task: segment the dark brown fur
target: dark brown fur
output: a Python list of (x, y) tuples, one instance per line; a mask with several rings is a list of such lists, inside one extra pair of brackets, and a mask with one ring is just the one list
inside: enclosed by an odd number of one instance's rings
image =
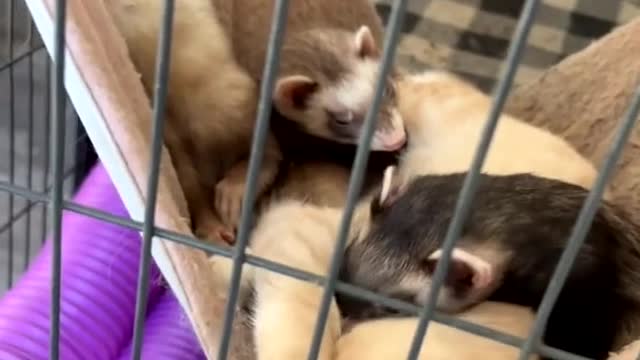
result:
[[(485, 249), (496, 249), (505, 261), (501, 264), (495, 264), (497, 258), (486, 259), (500, 271), (500, 285), (489, 299), (537, 308), (566, 243), (579, 212), (588, 194), (587, 190), (574, 185), (524, 174), (503, 176), (482, 175), (470, 217), (456, 246), (472, 253)], [(640, 271), (640, 226), (632, 223), (611, 204), (604, 202), (600, 207), (549, 320), (544, 340), (548, 345), (595, 359), (605, 359), (608, 353), (627, 343), (629, 334), (636, 333), (638, 326)], [(388, 287), (408, 277), (418, 276), (429, 280), (432, 270), (427, 259), (435, 250), (441, 248), (465, 175), (459, 174), (419, 177), (387, 207), (372, 206), (372, 226), (362, 241), (354, 241), (347, 250), (343, 274), (348, 281), (401, 298), (413, 298), (415, 294), (394, 293)]]

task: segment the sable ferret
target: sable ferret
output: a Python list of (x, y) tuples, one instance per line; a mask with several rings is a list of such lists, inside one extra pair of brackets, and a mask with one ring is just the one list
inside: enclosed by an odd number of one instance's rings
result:
[[(452, 261), (445, 285), (439, 294), (437, 308), (442, 311), (458, 312), (487, 299), (518, 304), (536, 309), (555, 269), (588, 191), (576, 185), (526, 174), (498, 176), (481, 175), (471, 214), (452, 254)], [(547, 345), (594, 359), (605, 359), (609, 353), (626, 344), (630, 335), (637, 334), (640, 305), (640, 271), (640, 229), (605, 200), (600, 207), (585, 241), (578, 254), (567, 281), (551, 314), (543, 340)], [(345, 280), (381, 293), (423, 304), (429, 294), (431, 280), (465, 175), (459, 174), (419, 176), (407, 184), (400, 183), (372, 203), (370, 225), (366, 234), (360, 240), (352, 242), (346, 251), (343, 275)]]
[[(243, 171), (243, 165), (247, 160), (254, 125), (258, 91), (256, 83), (243, 68), (236, 63), (231, 45), (223, 29), (217, 21), (213, 8), (207, 0), (194, 1), (176, 1), (175, 7), (167, 102), (167, 118), (164, 136), (188, 204), (194, 231), (199, 237), (215, 240), (233, 241), (232, 227), (222, 222), (220, 216), (229, 217), (226, 210), (219, 214), (214, 211), (214, 204), (220, 209), (230, 205), (242, 190), (223, 178), (227, 177), (233, 180)], [(124, 37), (133, 62), (141, 73), (142, 82), (150, 96), (153, 89), (158, 40), (161, 29), (163, 2), (152, 0), (103, 0), (120, 32)], [(280, 156), (274, 141), (270, 139), (272, 146), (268, 146), (260, 176), (259, 187), (266, 188), (275, 177)], [(221, 188), (223, 196), (216, 199), (216, 185), (219, 195)]]
[[(314, 329), (314, 325), (323, 289), (317, 285), (245, 265), (243, 271), (241, 299), (247, 299), (252, 286), (254, 291), (253, 305), (254, 337), (257, 359), (301, 359), (306, 357)], [(286, 201), (276, 205), (261, 218), (253, 233), (251, 253), (304, 270), (318, 274), (326, 274), (334, 246), (336, 233), (342, 212), (339, 208), (316, 206), (295, 201)], [(396, 354), (406, 350), (416, 320), (397, 320), (389, 319), (372, 324), (364, 323), (357, 325), (342, 343), (337, 342), (342, 334), (341, 313), (334, 299), (332, 303), (320, 353), (319, 359), (333, 359), (334, 354), (361, 354), (367, 358), (368, 349), (358, 346), (364, 341), (379, 341), (371, 338), (382, 331), (381, 326), (389, 326), (389, 330), (397, 329), (397, 336), (407, 335), (407, 339), (397, 343), (391, 340), (381, 343), (379, 349)], [(489, 318), (511, 315), (511, 320), (497, 327), (515, 335), (521, 335), (531, 324), (531, 315), (525, 310), (503, 305), (470, 311), (468, 320), (491, 327)], [(473, 359), (472, 354), (464, 354), (447, 342), (448, 336), (453, 336), (450, 340), (466, 341), (474, 336), (441, 326), (435, 326), (435, 339), (422, 353), (434, 356), (438, 354), (449, 355), (457, 359)], [(357, 243), (367, 235), (371, 225), (375, 230), (375, 218), (371, 218), (371, 201), (363, 201), (356, 209), (349, 237), (349, 243)], [(467, 344), (478, 353), (485, 350), (493, 352), (482, 354), (504, 359), (512, 353), (506, 347), (498, 344), (491, 345), (480, 340)], [(225, 278), (229, 276), (229, 260), (218, 260), (211, 263), (215, 270)], [(383, 189), (381, 193), (389, 193)]]
[[(281, 53), (278, 76), (274, 91), (274, 107), (285, 118), (308, 133), (335, 142), (357, 144), (365, 116), (373, 98), (381, 54), (383, 24), (369, 0), (341, 0), (309, 1), (290, 1)], [(257, 81), (261, 80), (275, 4), (275, 0), (232, 0), (213, 0), (221, 19), (230, 18), (228, 25), (236, 57), (243, 68)], [(396, 110), (396, 99), (393, 85), (397, 75), (395, 69), (388, 78), (382, 105), (377, 117), (377, 130), (371, 145), (371, 150), (396, 151), (405, 143), (406, 137), (401, 118)]]
[[(383, 25), (372, 4), (368, 0), (295, 1), (290, 3), (273, 100), (274, 112), (271, 120), (272, 128), (282, 150), (285, 160), (271, 194), (262, 202), (270, 203), (273, 199), (290, 198), (305, 200), (320, 205), (340, 206), (344, 203), (350, 170), (361, 130), (374, 93), (381, 53)], [(224, 21), (232, 39), (235, 55), (239, 62), (255, 80), (261, 81), (275, 1), (265, 0), (212, 0), (220, 18)], [(379, 178), (384, 167), (397, 161), (391, 153), (398, 151), (406, 142), (406, 135), (401, 118), (396, 109), (395, 82), (399, 71), (393, 69), (386, 82), (382, 104), (376, 118), (376, 128), (371, 145), (372, 154), (367, 179)], [(369, 181), (364, 189), (370, 189)]]
[[(215, 8), (208, 0), (176, 2), (175, 11), (168, 100), (168, 117), (165, 138), (187, 200), (192, 219), (192, 228), (199, 237), (233, 242), (233, 231), (238, 221), (248, 165), (249, 148), (255, 121), (257, 94), (256, 82), (260, 80), (269, 30), (265, 18), (268, 4), (218, 1)], [(360, 134), (364, 110), (368, 108), (379, 60), (378, 41), (381, 27), (371, 5), (363, 1), (352, 1), (343, 8), (351, 10), (340, 13), (327, 3), (334, 13), (310, 11), (298, 1), (289, 23), (317, 24), (320, 18), (327, 28), (307, 30), (299, 26), (289, 30), (286, 49), (282, 55), (281, 71), (274, 94), (274, 107), (305, 131), (334, 142), (354, 144)], [(104, 0), (118, 27), (125, 38), (133, 61), (142, 75), (142, 80), (149, 94), (153, 86), (156, 55), (161, 16), (161, 3), (148, 0)], [(376, 125), (378, 129), (372, 145), (372, 150), (395, 151), (405, 143), (406, 137), (401, 120), (395, 109), (395, 98), (389, 90)], [(282, 158), (278, 144), (270, 133), (258, 181), (258, 197), (273, 184)], [(348, 31), (335, 28), (344, 24), (354, 29)], [(246, 21), (247, 11), (251, 11), (253, 21)], [(242, 21), (232, 21), (231, 15), (242, 17)], [(241, 62), (237, 63), (233, 48), (240, 49), (236, 53)]]

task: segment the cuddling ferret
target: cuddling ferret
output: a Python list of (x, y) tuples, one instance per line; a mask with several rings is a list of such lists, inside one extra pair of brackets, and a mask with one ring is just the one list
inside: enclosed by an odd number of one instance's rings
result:
[[(379, 70), (383, 37), (383, 25), (372, 3), (367, 0), (329, 0), (325, 1), (291, 1), (289, 5), (274, 95), (274, 111), (271, 119), (272, 129), (282, 150), (284, 161), (278, 177), (268, 196), (264, 197), (262, 204), (283, 198), (304, 200), (319, 205), (341, 206), (344, 202), (350, 170), (367, 111), (370, 107)], [(269, 34), (273, 23), (275, 0), (212, 0), (221, 21), (226, 21), (236, 57), (240, 63), (257, 82), (262, 80)], [(366, 189), (379, 180), (384, 168), (398, 161), (394, 155), (407, 141), (402, 121), (396, 108), (395, 82), (400, 74), (393, 68), (387, 79), (382, 104), (376, 116), (376, 127), (371, 144), (372, 153), (367, 179)], [(238, 177), (236, 183), (240, 184), (242, 177)]]
[[(595, 169), (566, 143), (546, 132), (527, 126), (510, 117), (503, 117), (495, 135), (496, 140), (483, 169), (485, 173), (512, 174), (529, 172), (538, 176), (522, 174), (504, 177), (483, 175), (485, 186), (478, 191), (492, 193), (496, 201), (507, 197), (511, 202), (500, 201), (502, 208), (497, 209), (487, 205), (477, 211), (485, 214), (485, 219), (476, 225), (481, 231), (485, 225), (499, 235), (516, 226), (525, 226), (517, 223), (492, 222), (492, 216), (500, 213), (519, 214), (531, 224), (556, 235), (561, 232), (567, 235), (586, 194), (585, 188), (593, 183)], [(489, 102), (487, 97), (455, 77), (445, 74), (428, 73), (423, 76), (410, 77), (399, 85), (400, 109), (409, 129), (410, 145), (400, 167), (402, 184), (429, 171), (452, 174), (468, 168), (475, 146), (462, 143), (457, 147), (449, 147), (449, 152), (443, 152), (455, 138), (457, 128), (476, 129), (470, 132), (479, 134), (483, 124), (482, 116), (457, 124), (443, 123), (452, 119), (469, 119), (474, 111), (465, 112), (474, 102), (485, 116)], [(254, 253), (317, 273), (325, 274), (341, 210), (316, 208), (297, 203), (288, 203), (277, 206), (263, 218), (262, 223), (270, 224), (258, 228), (255, 233), (252, 248)], [(274, 274), (266, 274), (256, 277), (256, 336), (258, 356), (262, 348), (268, 354), (304, 352), (311, 339), (301, 335), (304, 328), (312, 329), (317, 304), (322, 290), (310, 284), (306, 284)], [(585, 246), (579, 257), (586, 262), (586, 267), (576, 270), (579, 275), (605, 269), (600, 280), (587, 283), (595, 289), (606, 283), (620, 285), (596, 294), (622, 305), (618, 310), (628, 310), (627, 314), (636, 316), (636, 297), (628, 284), (636, 284), (635, 273), (629, 270), (637, 261), (635, 225), (628, 223), (607, 205), (600, 213), (599, 229), (592, 229), (590, 246)], [(480, 277), (494, 286), (498, 285), (503, 264), (510, 264), (512, 252), (492, 245), (504, 245), (499, 241), (489, 241), (473, 250), (473, 255), (458, 248), (454, 255), (454, 267), (462, 275), (462, 284), (472, 291), (476, 273), (494, 274), (498, 277)], [(371, 241), (358, 242), (353, 240), (349, 249), (347, 258), (345, 274), (360, 283), (381, 290), (383, 286), (369, 283), (367, 279), (381, 270), (395, 271), (382, 265), (394, 263), (383, 259), (392, 252), (387, 243)], [(594, 342), (577, 344), (565, 335), (553, 330), (547, 331), (545, 338), (580, 353), (599, 354), (605, 353), (613, 343), (615, 331), (634, 333), (633, 323), (623, 324), (615, 306), (606, 308), (611, 318), (596, 317), (602, 327), (594, 329), (575, 329), (595, 338)], [(282, 329), (294, 328), (298, 338), (308, 339), (294, 344), (269, 343), (261, 338), (269, 339), (270, 320), (283, 318), (277, 315), (281, 310), (289, 314), (298, 309), (309, 311), (308, 316), (295, 316), (295, 321), (282, 323)], [(426, 176), (420, 180), (426, 188), (450, 202), (455, 200), (464, 175), (454, 174), (448, 176)], [(415, 299), (416, 286), (422, 289), (438, 255), (436, 247), (422, 265), (422, 277), (406, 278), (404, 282), (394, 281), (386, 285), (411, 284), (402, 296)], [(548, 256), (533, 256), (529, 261), (545, 263), (547, 280), (560, 253), (555, 246), (563, 240), (561, 236), (548, 241), (547, 254), (543, 251), (532, 254)], [(338, 310), (334, 305), (321, 351), (326, 356), (332, 352), (340, 331)], [(378, 239), (375, 233), (368, 234), (370, 223), (366, 211), (360, 206), (353, 223), (352, 239)], [(544, 208), (529, 216), (532, 209), (527, 207), (528, 195), (519, 193), (516, 183), (529, 188), (529, 193), (535, 193), (546, 206), (561, 205), (558, 212), (550, 212), (546, 218)], [(537, 291), (546, 285), (542, 276), (527, 292), (512, 291), (511, 297), (517, 295), (528, 300), (527, 305), (535, 306)], [(536, 145), (512, 147), (504, 133), (525, 137), (530, 129), (537, 139)], [(472, 298), (462, 298), (457, 311), (490, 295), (494, 289), (486, 287), (478, 291), (467, 292)], [(362, 271), (362, 253), (377, 247), (383, 249), (379, 260), (366, 271)], [(426, 141), (431, 132), (420, 132), (424, 123), (437, 130), (444, 128), (451, 131), (438, 133), (448, 139), (440, 143)], [(535, 147), (540, 144), (547, 144), (538, 148), (555, 151), (552, 161), (563, 161), (560, 171), (552, 171), (552, 164), (539, 160), (549, 158)], [(402, 227), (405, 232), (425, 230), (421, 217), (414, 217), (411, 226)], [(601, 262), (589, 262), (589, 249), (604, 250), (606, 255)], [(406, 208), (394, 219), (407, 218), (407, 210), (421, 207), (409, 197), (405, 197)], [(617, 242), (609, 249), (602, 249), (602, 238), (612, 237)], [(388, 232), (400, 236), (399, 228), (389, 221)], [(415, 255), (411, 249), (396, 249), (406, 258)], [(555, 321), (560, 326), (573, 326), (577, 321)], [(440, 99), (426, 97), (444, 93), (448, 96)], [(532, 246), (530, 242), (522, 240), (518, 246)], [(434, 233), (447, 230), (441, 223)], [(409, 240), (419, 244), (425, 239), (414, 238)], [(407, 89), (413, 89), (407, 98), (402, 93)], [(274, 237), (273, 242), (255, 240)], [(499, 193), (489, 191), (492, 186), (500, 189)], [(471, 255), (477, 262), (464, 261)], [(431, 210), (440, 206), (431, 202)], [(403, 267), (411, 263), (395, 262)], [(401, 273), (407, 269), (400, 267), (397, 271)], [(512, 228), (494, 227), (501, 224)], [(562, 221), (554, 222), (555, 217), (560, 217)], [(576, 313), (566, 312), (569, 318)], [(586, 308), (594, 302), (585, 302)], [(631, 234), (624, 236), (625, 230)], [(364, 274), (360, 279), (356, 274)], [(411, 97), (413, 93), (421, 96)]]
[[(422, 73), (404, 76), (397, 86), (399, 109), (410, 137), (409, 149), (403, 155), (399, 169), (401, 177), (405, 180), (416, 174), (443, 174), (468, 171), (488, 117), (492, 101), (490, 97), (468, 82), (449, 72), (438, 70), (429, 70)], [(567, 141), (545, 130), (526, 123), (504, 112), (499, 119), (481, 172), (497, 175), (525, 173), (566, 182), (590, 189), (595, 180), (597, 173), (592, 163), (579, 154)]]
[[(237, 163), (247, 159), (255, 118), (258, 90), (257, 84), (235, 60), (232, 47), (224, 30), (218, 22), (211, 4), (207, 0), (177, 1), (175, 7), (170, 60), (167, 102), (167, 115), (164, 138), (189, 208), (192, 229), (198, 237), (214, 241), (233, 241), (232, 229), (224, 224), (214, 208), (214, 190), (217, 183), (227, 175)], [(123, 35), (133, 62), (141, 75), (141, 79), (150, 97), (153, 93), (159, 36), (161, 31), (164, 2), (152, 0), (103, 0), (119, 31)], [(260, 186), (266, 188), (275, 176), (281, 157), (272, 137), (263, 163)]]
[[(254, 293), (253, 303), (254, 337), (257, 359), (299, 359), (306, 358), (313, 333), (319, 305), (323, 290), (321, 286), (245, 265), (243, 270), (241, 299), (249, 299), (253, 289)], [(254, 231), (250, 253), (313, 273), (324, 275), (328, 268), (342, 211), (337, 208), (321, 207), (294, 201), (286, 201), (275, 205), (263, 215)], [(328, 321), (318, 359), (332, 359), (336, 355), (349, 354), (355, 358), (367, 358), (370, 348), (360, 346), (363, 341), (378, 341), (374, 336), (387, 336), (383, 329), (395, 329), (410, 338), (396, 344), (389, 338), (378, 344), (388, 353), (398, 354), (405, 350), (417, 323), (417, 318), (397, 319), (387, 319), (372, 323), (366, 322), (359, 324), (346, 334), (345, 342), (338, 342), (342, 334), (342, 318), (350, 315), (341, 312), (334, 299), (331, 306)], [(435, 325), (421, 356), (452, 356), (457, 359), (473, 359), (478, 352), (491, 351), (485, 355), (498, 359), (510, 359), (517, 350), (455, 330), (443, 325)], [(460, 316), (470, 321), (520, 336), (528, 330), (532, 322), (531, 312), (521, 307), (499, 304), (493, 306), (473, 309)], [(349, 248), (355, 247), (372, 232), (376, 232), (377, 210), (381, 195), (357, 206), (349, 236)], [(229, 260), (211, 262), (218, 274), (229, 276)], [(358, 267), (356, 258), (349, 255), (350, 262), (346, 262), (345, 275), (355, 271), (351, 266)], [(387, 270), (383, 260), (376, 264), (380, 269), (373, 271), (369, 270), (372, 277)], [(455, 344), (469, 339), (469, 352), (461, 351)], [(446, 193), (447, 188), (437, 188), (443, 196), (456, 197), (458, 193)], [(390, 252), (378, 256), (390, 256), (388, 264), (397, 265), (391, 258), (397, 254)], [(394, 284), (401, 283), (403, 279), (394, 279)], [(502, 320), (491, 321), (502, 316)], [(417, 226), (424, 230), (427, 226)]]
[[(194, 231), (199, 237), (219, 241), (233, 242), (244, 190), (258, 97), (257, 83), (261, 77), (270, 23), (265, 22), (273, 3), (242, 1), (233, 2), (200, 0), (175, 3), (175, 7), (165, 139), (187, 201)], [(355, 144), (360, 134), (364, 114), (371, 101), (379, 57), (381, 25), (372, 5), (363, 0), (339, 3), (344, 12), (337, 12), (333, 1), (314, 4), (294, 1), (273, 100), (276, 110), (285, 115), (289, 126), (336, 143)], [(125, 39), (132, 59), (139, 71), (148, 94), (152, 94), (158, 41), (161, 25), (162, 2), (147, 0), (103, 0)], [(405, 133), (392, 96), (385, 96), (385, 102), (378, 116), (372, 149), (384, 152), (397, 150), (406, 143)], [(283, 156), (274, 137), (270, 132), (258, 178), (258, 197), (268, 190), (275, 181)], [(252, 21), (233, 21), (228, 15), (239, 16), (252, 14)], [(280, 187), (299, 186), (292, 177), (291, 183)], [(325, 27), (311, 29), (304, 26), (320, 24)]]

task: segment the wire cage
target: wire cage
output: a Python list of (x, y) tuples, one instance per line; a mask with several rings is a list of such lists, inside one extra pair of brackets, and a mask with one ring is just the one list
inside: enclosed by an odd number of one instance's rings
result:
[[(45, 194), (51, 191), (52, 184), (49, 148), (51, 142), (49, 113), (51, 108), (51, 76), (52, 64), (24, 2), (11, 0), (2, 4), (0, 34), (0, 80), (2, 84), (0, 94), (0, 108), (4, 109), (0, 115), (3, 132), (3, 153), (7, 157), (2, 162), (2, 180)], [(3, 218), (0, 228), (0, 263), (4, 265), (1, 273), (0, 295), (4, 293), (27, 267), (49, 231), (48, 210), (46, 204), (33, 202), (7, 192), (2, 192)], [(71, 106), (67, 106), (65, 116), (65, 130), (68, 141), (64, 144), (65, 158), (63, 174), (63, 191), (66, 197), (72, 194), (95, 161), (96, 156), (80, 121)]]
[(159, 49), (160, 60), (156, 75), (160, 85), (154, 95), (153, 143), (144, 220), (140, 222), (115, 217), (100, 211), (74, 204), (68, 200), (97, 158), (83, 126), (83, 120), (73, 110), (65, 92), (65, 34), (64, 30), (66, 0), (56, 0), (55, 31), (50, 49), (54, 62), (49, 61), (46, 50), (26, 7), (21, 1), (7, 0), (0, 30), (5, 42), (0, 61), (0, 80), (8, 85), (0, 93), (1, 108), (9, 110), (2, 113), (3, 136), (7, 137), (2, 153), (9, 155), (1, 164), (3, 176), (0, 180), (5, 214), (0, 225), (0, 272), (3, 276), (0, 295), (9, 289), (37, 253), (44, 238), (50, 233), (53, 247), (50, 358), (58, 360), (60, 336), (61, 219), (63, 210), (73, 211), (142, 232), (143, 240), (137, 289), (132, 358), (140, 359), (150, 273), (152, 237), (157, 236), (187, 244), (197, 243), (199, 248), (234, 259), (218, 358), (225, 359), (229, 350), (233, 312), (238, 296), (242, 263), (248, 263), (287, 275), (324, 284), (324, 294), (308, 359), (316, 358), (320, 347), (321, 332), (327, 319), (331, 298), (336, 291), (367, 297), (390, 307), (419, 314), (420, 319), (408, 358), (417, 359), (430, 320), (439, 321), (522, 349), (520, 358), (525, 360), (532, 352), (559, 359), (582, 359), (577, 356), (541, 344), (540, 337), (579, 248), (583, 242), (602, 195), (640, 111), (640, 87), (635, 94), (600, 170), (597, 180), (582, 208), (568, 243), (545, 294), (532, 331), (528, 339), (521, 339), (460, 321), (454, 321), (435, 312), (435, 300), (445, 278), (454, 243), (460, 236), (477, 188), (479, 175), (501, 112), (513, 84), (541, 0), (525, 0), (495, 86), (492, 107), (470, 170), (466, 177), (443, 246), (443, 260), (437, 264), (429, 304), (421, 308), (374, 294), (338, 281), (338, 273), (350, 223), (364, 178), (364, 172), (369, 155), (367, 150), (373, 134), (374, 115), (379, 107), (383, 91), (381, 85), (392, 64), (406, 16), (407, 0), (395, 0), (386, 16), (387, 26), (382, 61), (375, 98), (366, 118), (364, 132), (359, 144), (350, 180), (347, 201), (327, 279), (244, 254), (249, 238), (250, 205), (257, 199), (254, 186), (261, 159), (258, 155), (264, 147), (269, 124), (269, 105), (283, 33), (283, 25), (289, 1), (277, 0), (261, 91), (247, 185), (237, 243), (233, 250), (205, 244), (194, 238), (188, 239), (155, 227), (154, 216), (166, 95), (167, 55), (170, 48), (174, 0), (164, 0), (163, 28)]

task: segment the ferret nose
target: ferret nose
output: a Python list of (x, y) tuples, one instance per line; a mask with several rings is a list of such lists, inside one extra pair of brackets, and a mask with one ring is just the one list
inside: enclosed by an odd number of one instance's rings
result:
[(374, 139), (371, 146), (372, 150), (391, 151), (396, 151), (401, 149), (405, 145), (407, 141), (407, 137), (406, 132), (403, 127), (398, 128), (389, 131), (379, 131), (375, 134)]

